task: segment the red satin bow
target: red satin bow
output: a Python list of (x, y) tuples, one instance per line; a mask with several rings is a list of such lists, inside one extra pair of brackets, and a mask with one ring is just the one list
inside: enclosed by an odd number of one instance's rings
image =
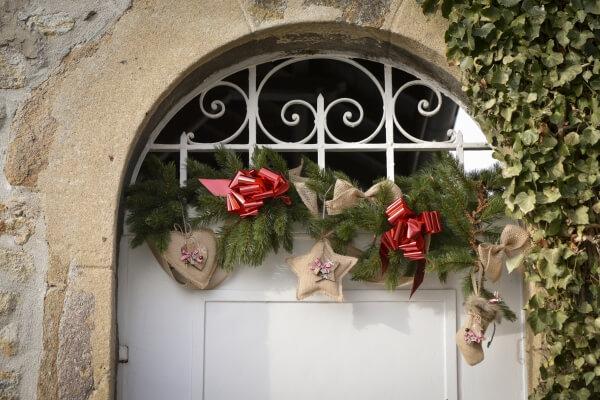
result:
[(257, 215), (265, 200), (269, 198), (279, 198), (287, 205), (291, 204), (291, 199), (283, 194), (289, 190), (289, 182), (279, 174), (265, 168), (258, 170), (242, 170), (238, 171), (233, 180), (221, 179), (198, 179), (213, 195), (217, 196), (226, 197), (228, 211), (237, 214), (242, 218)]
[(404, 257), (410, 260), (418, 261), (417, 269), (415, 273), (411, 295), (418, 289), (424, 278), (426, 246), (425, 235), (437, 233), (441, 232), (441, 220), (439, 211), (427, 211), (417, 215), (410, 209), (403, 198), (401, 197), (388, 206), (386, 210), (388, 221), (393, 227), (382, 235), (380, 250), (380, 256), (382, 263), (382, 268), (385, 273), (389, 264), (389, 252), (395, 250), (402, 250)]

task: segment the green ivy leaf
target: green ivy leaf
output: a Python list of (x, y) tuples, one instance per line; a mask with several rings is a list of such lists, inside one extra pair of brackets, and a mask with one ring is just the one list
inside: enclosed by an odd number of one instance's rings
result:
[(589, 13), (599, 15), (600, 13), (600, 1), (596, 0), (583, 0), (583, 3), (585, 11)]
[(590, 391), (586, 388), (581, 388), (576, 392), (577, 400), (587, 400), (589, 399), (591, 395)]
[(542, 57), (542, 61), (544, 65), (548, 68), (552, 68), (557, 66), (563, 63), (564, 59), (562, 53), (556, 52), (549, 52), (551, 53), (547, 53)]
[(570, 132), (564, 137), (564, 141), (567, 145), (571, 147), (575, 146), (580, 143), (579, 134), (576, 132)]
[(473, 36), (479, 37), (486, 38), (489, 34), (495, 27), (494, 23), (489, 22), (473, 30)]
[(519, 162), (511, 166), (502, 170), (502, 175), (504, 178), (508, 178), (512, 177), (517, 176), (522, 172), (522, 166)]
[(507, 7), (511, 7), (516, 5), (522, 0), (498, 0), (498, 3), (503, 6)]
[(509, 257), (507, 258), (505, 263), (508, 273), (510, 273), (519, 268), (523, 263), (523, 261), (526, 255), (522, 253), (513, 257)]
[(530, 212), (534, 209), (536, 202), (536, 198), (535, 194), (531, 189), (526, 192), (521, 192), (516, 195), (514, 203), (518, 206), (523, 213), (526, 214)]
[(596, 375), (594, 372), (590, 371), (591, 372), (585, 372), (583, 375), (585, 382), (586, 385), (589, 385), (594, 379)]
[(584, 225), (589, 224), (589, 217), (588, 215), (589, 207), (585, 206), (579, 206), (574, 212), (569, 215), (574, 224), (580, 225)]
[(588, 126), (583, 130), (581, 135), (580, 136), (580, 144), (586, 146), (592, 146), (596, 144), (600, 139), (600, 130), (593, 128), (595, 127)]
[(526, 146), (529, 146), (533, 144), (538, 140), (539, 136), (538, 132), (532, 129), (528, 129), (521, 133), (520, 136), (521, 139)]
[(555, 202), (562, 197), (559, 189), (555, 186), (550, 186), (552, 187), (548, 187), (544, 188), (542, 193), (537, 196), (537, 203), (542, 204), (554, 203)]

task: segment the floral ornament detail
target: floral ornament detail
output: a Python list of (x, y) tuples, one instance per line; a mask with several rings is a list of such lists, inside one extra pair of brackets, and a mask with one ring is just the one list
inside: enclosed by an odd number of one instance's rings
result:
[(335, 264), (332, 260), (328, 260), (324, 262), (319, 258), (315, 258), (315, 260), (310, 264), (309, 268), (314, 274), (318, 276), (317, 282), (322, 280), (326, 280), (335, 281), (334, 273), (332, 274)]
[(467, 344), (478, 344), (482, 343), (485, 339), (484, 335), (479, 334), (474, 331), (467, 328), (465, 331), (464, 335), (464, 339)]
[(494, 304), (499, 304), (503, 302), (503, 300), (500, 296), (498, 291), (494, 291), (493, 294), (493, 296), (490, 300), (489, 298), (489, 303)]
[[(482, 321), (480, 315), (472, 313), (468, 313), (472, 319), (471, 328), (466, 328), (464, 334), (464, 339), (467, 344), (478, 344), (482, 343), (485, 339), (481, 327)], [(477, 329), (470, 329), (475, 328)]]
[(181, 251), (180, 260), (200, 270), (202, 270), (205, 264), (206, 260), (206, 254), (207, 250), (203, 247), (194, 249), (195, 250), (189, 250), (187, 245), (181, 246)]

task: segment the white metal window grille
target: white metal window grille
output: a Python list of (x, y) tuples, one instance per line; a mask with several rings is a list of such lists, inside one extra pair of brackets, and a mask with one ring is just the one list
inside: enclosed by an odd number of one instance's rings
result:
[[(183, 185), (187, 178), (186, 162), (190, 153), (212, 152), (218, 144), (239, 152), (246, 152), (250, 157), (255, 146), (265, 146), (281, 152), (316, 152), (319, 166), (325, 167), (329, 152), (383, 152), (385, 156), (387, 177), (393, 179), (394, 171), (396, 152), (434, 151), (455, 151), (459, 160), (463, 162), (465, 150), (487, 150), (491, 147), (486, 142), (464, 142), (462, 132), (450, 128), (444, 135), (445, 140), (431, 141), (421, 139), (418, 134), (405, 127), (406, 121), (396, 112), (401, 95), (413, 87), (427, 88), (432, 94), (416, 103), (418, 114), (425, 118), (431, 118), (439, 112), (444, 101), (453, 101), (441, 93), (433, 82), (417, 77), (418, 74), (405, 68), (397, 68), (386, 62), (378, 63), (383, 73), (378, 77), (361, 63), (359, 59), (341, 55), (311, 55), (288, 58), (262, 57), (263, 63), (257, 62), (250, 65), (234, 67), (222, 72), (192, 91), (169, 112), (150, 137), (134, 170), (132, 181), (136, 180), (143, 160), (149, 152), (179, 153), (180, 181)], [(355, 128), (362, 123), (365, 115), (365, 107), (354, 98), (340, 97), (327, 102), (321, 93), (316, 93), (316, 103), (300, 98), (283, 99), (279, 117), (285, 126), (292, 127), (305, 126), (303, 137), (290, 141), (283, 139), (268, 129), (259, 107), (265, 87), (278, 72), (289, 66), (308, 60), (326, 60), (343, 63), (361, 72), (362, 76), (377, 89), (382, 107), (380, 121), (362, 139), (350, 141), (330, 128), (332, 109), (343, 104), (347, 110), (341, 114), (341, 123), (348, 128)], [(226, 118), (226, 98), (207, 99), (216, 88), (226, 88), (237, 93), (243, 100), (245, 114), (239, 127), (222, 139), (211, 142), (203, 141), (202, 126), (195, 132), (181, 132), (178, 143), (162, 143), (158, 140), (161, 130), (178, 111), (195, 99), (199, 102), (194, 105), (205, 119), (215, 120)], [(410, 74), (411, 79), (394, 88), (392, 74), (395, 69)], [(227, 79), (238, 71), (247, 71), (247, 87)], [(267, 65), (270, 69), (257, 80), (257, 68), (261, 65)], [(240, 143), (239, 138), (244, 131), (247, 139)], [(375, 141), (375, 137), (380, 137), (383, 131), (385, 140)], [(298, 107), (304, 108), (303, 114), (297, 112)], [(398, 142), (398, 133), (405, 139)]]

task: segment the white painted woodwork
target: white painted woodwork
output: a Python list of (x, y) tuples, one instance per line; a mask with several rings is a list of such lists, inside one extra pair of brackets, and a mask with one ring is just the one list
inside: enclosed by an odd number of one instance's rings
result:
[[(296, 277), (284, 263), (286, 254), (272, 255), (258, 268), (241, 267), (223, 284), (212, 291), (194, 291), (182, 288), (162, 271), (146, 245), (130, 250), (126, 233), (121, 241), (118, 274), (118, 334), (123, 362), (118, 366), (117, 398), (121, 400), (309, 400), (409, 399), (414, 400), (526, 400), (526, 381), (523, 353), (523, 316), (515, 323), (505, 322), (498, 327), (492, 347), (486, 350), (486, 361), (475, 367), (468, 367), (457, 353), (453, 336), (461, 323), (463, 299), (458, 278), (453, 276), (444, 285), (429, 275), (415, 296), (408, 300), (408, 288), (391, 292), (378, 285), (351, 281), (349, 274), (344, 283), (345, 303), (333, 303), (323, 296), (315, 296), (301, 302), (295, 300)], [(317, 152), (318, 165), (325, 167), (327, 152), (385, 151), (387, 176), (393, 179), (395, 151), (454, 151), (459, 160), (468, 162), (477, 153), (475, 169), (490, 164), (488, 145), (475, 126), (466, 130), (464, 139), (460, 129), (451, 130), (445, 142), (425, 142), (404, 130), (394, 111), (394, 105), (402, 90), (417, 85), (429, 87), (439, 102), (430, 106), (424, 99), (418, 103), (418, 112), (426, 118), (439, 110), (441, 91), (436, 84), (421, 77), (417, 71), (380, 59), (384, 73), (382, 83), (349, 54), (315, 54), (289, 58), (282, 54), (268, 54), (248, 60), (216, 73), (174, 105), (156, 127), (137, 161), (132, 178), (133, 183), (148, 152), (179, 152), (180, 182), (185, 182), (187, 175), (186, 164), (189, 152), (212, 152), (216, 143), (203, 143), (191, 133), (182, 132), (179, 144), (159, 144), (156, 140), (161, 131), (183, 106), (200, 95), (199, 112), (210, 119), (222, 118), (226, 106), (220, 99), (204, 105), (204, 96), (214, 87), (227, 86), (241, 94), (246, 103), (246, 118), (240, 127), (220, 143), (231, 149), (252, 153), (259, 131), (271, 140), (268, 146), (278, 151)], [(359, 125), (364, 107), (350, 98), (339, 98), (327, 104), (320, 95), (315, 104), (292, 98), (281, 109), (281, 119), (288, 127), (298, 124), (299, 115), (285, 112), (291, 104), (306, 107), (315, 119), (306, 124), (308, 131), (305, 137), (294, 143), (285, 142), (266, 130), (261, 120), (258, 102), (263, 87), (270, 77), (284, 66), (311, 58), (329, 59), (348, 64), (362, 71), (381, 93), (383, 106), (382, 119), (374, 131), (358, 142), (346, 142), (327, 127), (327, 113), (336, 103), (350, 103), (357, 111), (343, 115), (343, 123), (349, 127)], [(495, 287), (515, 312), (522, 310), (522, 289), (519, 275), (505, 275)], [(392, 68), (401, 68), (417, 77), (393, 91)], [(248, 88), (242, 88), (223, 79), (242, 69), (248, 69)], [(257, 82), (256, 65), (278, 59), (283, 60)], [(295, 254), (306, 252), (314, 242), (305, 235), (298, 235), (295, 241)], [(230, 144), (247, 127), (248, 143)], [(394, 132), (400, 132), (411, 143), (394, 143)], [(370, 142), (383, 128), (386, 142)], [(315, 143), (306, 143), (315, 136)]]
[[(315, 296), (299, 303), (295, 298), (296, 277), (285, 264), (285, 254), (273, 255), (259, 268), (240, 268), (216, 290), (194, 291), (182, 288), (163, 272), (146, 246), (130, 249), (125, 236), (122, 240), (118, 276), (118, 332), (120, 344), (128, 347), (128, 362), (119, 364), (117, 398), (123, 400), (213, 400), (234, 399), (286, 400), (307, 399), (346, 400), (362, 399), (469, 400), (483, 398), (487, 400), (525, 400), (524, 371), (522, 352), (523, 321), (499, 324), (491, 349), (486, 349), (486, 360), (476, 367), (467, 367), (454, 346), (454, 334), (460, 323), (462, 299), (457, 279), (441, 285), (434, 276), (428, 277), (413, 299), (408, 300), (408, 288), (391, 292), (378, 285), (344, 280), (345, 303), (331, 303), (325, 296)], [(520, 277), (505, 275), (497, 286), (512, 309), (518, 312), (522, 307)], [(300, 234), (296, 240), (296, 253), (301, 254), (310, 248), (312, 239)]]
[[(484, 140), (474, 141), (464, 141), (463, 132), (457, 129), (451, 129), (444, 133), (447, 137), (445, 141), (433, 142), (423, 140), (405, 129), (406, 123), (396, 115), (395, 106), (404, 91), (416, 86), (428, 88), (435, 99), (431, 104), (427, 99), (421, 99), (416, 105), (417, 113), (426, 118), (436, 115), (441, 109), (442, 101), (452, 101), (442, 96), (442, 91), (435, 82), (425, 79), (419, 72), (386, 60), (372, 60), (379, 62), (383, 73), (383, 80), (379, 79), (360, 63), (360, 59), (347, 54), (306, 54), (293, 57), (276, 54), (264, 55), (247, 60), (216, 73), (191, 91), (173, 106), (153, 131), (134, 168), (131, 182), (135, 182), (143, 161), (149, 152), (179, 152), (180, 182), (184, 183), (187, 178), (186, 162), (190, 152), (213, 152), (215, 145), (224, 145), (232, 150), (248, 152), (251, 156), (255, 145), (269, 147), (278, 151), (295, 152), (316, 152), (318, 165), (323, 168), (326, 164), (327, 153), (336, 151), (351, 152), (377, 151), (386, 153), (386, 174), (389, 179), (394, 179), (395, 151), (428, 151), (453, 150), (460, 161), (464, 161), (465, 152), (486, 150), (491, 147)], [(381, 96), (382, 116), (376, 127), (370, 132), (366, 132), (364, 138), (355, 142), (351, 142), (331, 131), (328, 125), (328, 114), (332, 108), (343, 103), (351, 106), (352, 111), (347, 111), (341, 116), (345, 127), (354, 128), (360, 126), (365, 114), (364, 107), (376, 107), (370, 104), (364, 105), (351, 98), (338, 98), (326, 104), (322, 93), (316, 93), (317, 99), (315, 104), (291, 96), (281, 109), (280, 118), (285, 125), (292, 127), (303, 123), (307, 128), (304, 136), (293, 142), (286, 141), (267, 129), (261, 119), (259, 104), (263, 88), (275, 74), (287, 66), (310, 59), (328, 60), (348, 65), (362, 72), (364, 79), (375, 87)], [(199, 95), (198, 112), (208, 119), (227, 118), (227, 104), (221, 99), (215, 99), (209, 102), (205, 98), (212, 90), (219, 87), (225, 87), (238, 93), (245, 102), (245, 116), (241, 125), (218, 143), (203, 143), (201, 133), (182, 132), (178, 144), (161, 144), (156, 141), (162, 130), (180, 109)], [(415, 79), (406, 82), (396, 89), (392, 84), (392, 71), (395, 67), (413, 75)], [(247, 87), (235, 84), (227, 80), (228, 76), (246, 69), (249, 77)], [(257, 66), (264, 62), (281, 61), (272, 68), (257, 82)], [(305, 107), (311, 119), (303, 122), (300, 114), (292, 111), (291, 106)], [(231, 143), (243, 133), (248, 128), (248, 143), (237, 144)], [(394, 132), (400, 133), (409, 143), (394, 143)], [(373, 141), (382, 129), (385, 133), (385, 141), (379, 143)], [(256, 138), (259, 132), (268, 138), (268, 142), (261, 142)], [(317, 137), (315, 143), (308, 143), (313, 137)], [(465, 137), (469, 137), (470, 132), (465, 132)]]

